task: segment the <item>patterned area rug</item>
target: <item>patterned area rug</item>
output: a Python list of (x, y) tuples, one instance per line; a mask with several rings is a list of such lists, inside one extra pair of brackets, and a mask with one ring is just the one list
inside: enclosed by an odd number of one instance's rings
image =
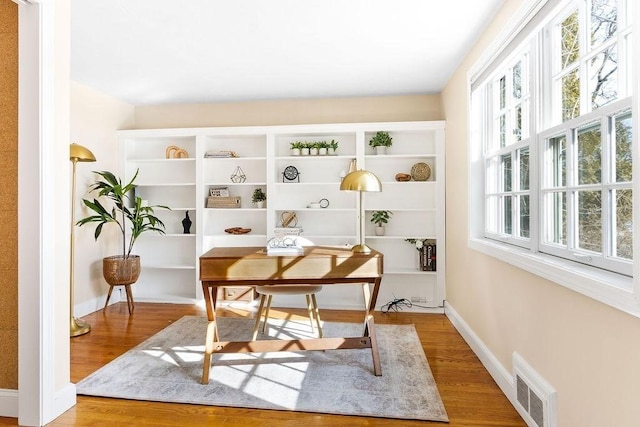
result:
[[(144, 342), (95, 372), (77, 384), (78, 394), (127, 399), (337, 414), (436, 421), (449, 421), (418, 337), (413, 325), (376, 325), (383, 376), (374, 376), (370, 349), (229, 354), (213, 355), (209, 385), (200, 384), (206, 327), (206, 317), (185, 316)], [(312, 337), (309, 322), (270, 320), (267, 335), (257, 339), (291, 339)], [(222, 317), (218, 319), (221, 340), (249, 341), (254, 320)], [(325, 322), (323, 328), (325, 337), (360, 336), (362, 324)]]

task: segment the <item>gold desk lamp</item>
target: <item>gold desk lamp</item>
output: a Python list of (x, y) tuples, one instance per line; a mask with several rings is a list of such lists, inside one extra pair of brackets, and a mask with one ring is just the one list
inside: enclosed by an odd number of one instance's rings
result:
[(370, 253), (371, 249), (364, 244), (365, 225), (364, 208), (362, 201), (362, 192), (378, 192), (382, 191), (382, 186), (380, 181), (374, 173), (364, 170), (357, 170), (346, 175), (342, 181), (340, 186), (340, 190), (345, 191), (357, 191), (359, 194), (359, 224), (360, 228), (359, 233), (359, 244), (352, 247), (352, 251), (360, 253)]
[(76, 164), (79, 162), (95, 162), (96, 158), (90, 150), (73, 142), (70, 146), (70, 160), (73, 166), (71, 190), (71, 217), (70, 252), (70, 337), (76, 337), (90, 332), (91, 326), (86, 322), (80, 319), (74, 318), (74, 280), (75, 224), (75, 202), (76, 172)]

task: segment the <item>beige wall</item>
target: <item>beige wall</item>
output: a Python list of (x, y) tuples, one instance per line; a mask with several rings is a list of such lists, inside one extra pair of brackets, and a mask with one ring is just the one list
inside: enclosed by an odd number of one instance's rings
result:
[[(118, 141), (115, 130), (133, 128), (134, 107), (76, 82), (71, 83), (71, 116), (70, 125), (71, 141), (89, 148), (96, 157), (96, 163), (78, 163), (76, 185), (76, 220), (91, 213), (82, 204), (82, 198), (93, 198), (96, 194), (89, 194), (88, 189), (97, 178), (93, 171), (109, 170), (117, 173), (120, 167)], [(117, 254), (119, 246), (116, 227), (105, 227), (99, 242), (94, 241), (95, 226), (89, 225), (82, 227), (76, 227), (75, 234), (76, 243), (75, 260), (75, 294), (76, 317), (95, 311), (103, 306), (108, 287), (102, 278), (102, 257)]]
[(203, 104), (166, 105), (137, 107), (135, 114), (135, 129), (185, 127), (275, 125), (360, 122), (440, 120), (442, 120), (440, 95), (409, 95), (402, 96), (323, 99), (289, 100)]
[(17, 209), (18, 112), (18, 6), (9, 0), (2, 0), (0, 4), (0, 51), (3, 57), (0, 63), (0, 145), (2, 154), (0, 158), (0, 217), (0, 339), (2, 345), (0, 355), (0, 389), (18, 389), (18, 276), (17, 261), (18, 239), (17, 228), (18, 214)]
[(558, 391), (558, 425), (567, 427), (634, 426), (640, 425), (638, 402), (640, 398), (640, 320), (497, 260), (469, 249), (467, 245), (468, 218), (467, 165), (467, 110), (460, 107), (467, 105), (466, 76), (469, 68), (521, 4), (522, 0), (511, 0), (506, 2), (496, 18), (449, 82), (442, 94), (444, 114), (447, 122), (446, 182), (447, 202), (447, 300), (508, 371), (512, 372), (511, 353), (516, 351)]

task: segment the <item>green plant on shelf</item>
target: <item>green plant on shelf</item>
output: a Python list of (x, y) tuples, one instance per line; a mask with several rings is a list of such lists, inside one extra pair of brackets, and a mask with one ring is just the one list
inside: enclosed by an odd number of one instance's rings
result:
[(390, 219), (393, 214), (391, 211), (385, 210), (375, 210), (377, 211), (373, 211), (371, 221), (373, 223), (377, 225), (375, 226), (381, 227), (388, 223)]
[(266, 201), (267, 197), (262, 188), (258, 187), (257, 189), (256, 187), (252, 195), (252, 202), (254, 203)]
[(380, 146), (387, 147), (392, 147), (392, 138), (388, 132), (382, 131), (378, 131), (374, 136), (369, 142), (370, 147), (376, 147)]

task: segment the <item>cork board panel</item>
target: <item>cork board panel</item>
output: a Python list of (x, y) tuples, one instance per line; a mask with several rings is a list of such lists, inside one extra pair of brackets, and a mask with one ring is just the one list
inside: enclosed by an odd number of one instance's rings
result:
[[(0, 330), (0, 342), (2, 342), (3, 350), (0, 354), (0, 363), (2, 363), (2, 369), (0, 369), (0, 385), (3, 389), (18, 390), (18, 360), (17, 356), (18, 340), (18, 333), (17, 329), (11, 329), (9, 330)], [(12, 355), (12, 349), (15, 349), (16, 353)]]
[(0, 1), (0, 33), (5, 33), (18, 34), (18, 6), (14, 3), (10, 1)]
[(2, 53), (2, 61), (0, 61), (0, 73), (3, 76), (0, 80), (0, 99), (3, 106), (17, 103), (18, 88), (16, 83), (18, 70), (18, 54), (17, 50), (18, 42), (18, 34), (12, 34), (0, 33), (0, 50)]
[(15, 314), (18, 309), (18, 291), (17, 287), (18, 277), (17, 265), (10, 268), (0, 268), (0, 330), (11, 330), (15, 328), (16, 323)]
[(17, 163), (18, 131), (18, 6), (10, 1), (2, 0), (0, 4), (0, 53), (2, 57), (0, 64), (0, 153), (0, 185), (2, 189), (0, 196), (0, 338), (3, 350), (0, 354), (0, 389), (18, 389), (18, 315), (17, 252), (18, 248), (17, 217)]
[(17, 251), (17, 235), (18, 221), (15, 209), (10, 210), (0, 209), (0, 228), (2, 232), (6, 232), (8, 234), (2, 234), (0, 240), (0, 276), (3, 271), (9, 269), (17, 269), (18, 260)]

